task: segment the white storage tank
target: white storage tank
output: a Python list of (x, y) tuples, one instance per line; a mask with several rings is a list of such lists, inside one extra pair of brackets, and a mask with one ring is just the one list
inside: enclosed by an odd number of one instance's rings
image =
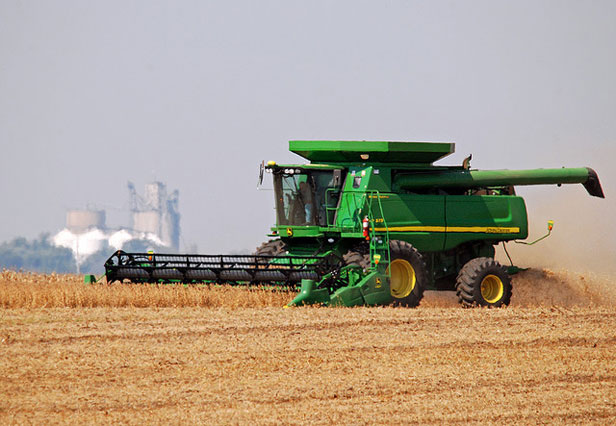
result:
[(66, 224), (67, 229), (74, 233), (83, 233), (92, 228), (105, 229), (105, 210), (82, 210), (76, 209), (67, 211)]

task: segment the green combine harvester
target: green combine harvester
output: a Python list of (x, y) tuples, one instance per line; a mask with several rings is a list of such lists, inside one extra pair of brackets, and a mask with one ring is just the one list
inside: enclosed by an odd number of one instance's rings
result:
[(591, 196), (604, 197), (597, 174), (591, 168), (571, 168), (487, 171), (470, 169), (470, 156), (459, 166), (436, 166), (434, 162), (454, 152), (454, 143), (364, 141), (289, 141), (290, 150), (309, 161), (305, 164), (262, 163), (259, 178), (261, 184), (265, 171), (273, 175), (276, 215), (276, 225), (271, 228), (270, 240), (259, 247), (254, 255), (206, 255), (115, 252), (105, 264), (106, 281), (208, 283), (294, 287), (300, 292), (288, 305), (320, 304), (332, 306), (383, 305), (390, 304), (413, 307), (419, 305), (425, 290), (454, 290), (464, 307), (477, 306), (499, 307), (509, 304), (512, 292), (511, 275), (518, 270), (513, 265), (506, 268), (494, 259), (496, 245), (509, 241), (526, 239), (528, 235), (527, 213), (523, 198), (516, 196), (514, 187), (518, 185), (565, 184), (582, 184)]

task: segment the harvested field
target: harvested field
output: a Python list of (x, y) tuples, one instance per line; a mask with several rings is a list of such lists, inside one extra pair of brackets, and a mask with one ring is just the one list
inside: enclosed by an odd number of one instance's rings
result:
[[(225, 294), (208, 298), (196, 296), (183, 287), (129, 286), (130, 294), (114, 297), (111, 286), (84, 286), (75, 277), (41, 276), (4, 272), (0, 281), (0, 354), (0, 424), (95, 423), (319, 424), (344, 423), (364, 424), (435, 423), (588, 423), (611, 424), (616, 416), (616, 314), (608, 282), (547, 271), (531, 271), (515, 279), (517, 295), (509, 309), (460, 309), (450, 294), (429, 293), (419, 309), (381, 308), (279, 308), (289, 298), (286, 294), (265, 295), (266, 291), (244, 292), (240, 289), (203, 288), (199, 291)], [(22, 295), (64, 290), (64, 299), (47, 298), (47, 307)], [(553, 299), (522, 300), (533, 281)], [(105, 297), (73, 298), (70, 293), (89, 288), (105, 293)], [(183, 301), (168, 305), (166, 291), (179, 291)], [(252, 298), (253, 308), (232, 299)], [(150, 305), (134, 302), (148, 296)], [(585, 295), (602, 295), (594, 299), (580, 300)]]

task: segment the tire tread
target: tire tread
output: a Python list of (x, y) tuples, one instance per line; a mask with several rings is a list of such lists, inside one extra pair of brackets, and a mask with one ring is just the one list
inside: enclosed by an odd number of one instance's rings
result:
[[(512, 291), (511, 278), (507, 272), (506, 268), (494, 259), (486, 257), (480, 257), (471, 260), (464, 265), (457, 276), (456, 283), (456, 293), (460, 304), (464, 307), (469, 308), (479, 306), (498, 307), (507, 306), (510, 302)], [(504, 290), (502, 298), (493, 304), (488, 303), (481, 297), (480, 288), (482, 278), (489, 273), (497, 275), (503, 281)]]

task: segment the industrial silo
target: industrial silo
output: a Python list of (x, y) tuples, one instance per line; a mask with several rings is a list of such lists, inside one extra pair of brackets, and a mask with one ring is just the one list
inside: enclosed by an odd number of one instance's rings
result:
[(92, 228), (105, 229), (105, 210), (88, 210), (75, 209), (73, 210), (68, 210), (66, 217), (66, 225), (67, 229), (76, 234), (83, 233)]

